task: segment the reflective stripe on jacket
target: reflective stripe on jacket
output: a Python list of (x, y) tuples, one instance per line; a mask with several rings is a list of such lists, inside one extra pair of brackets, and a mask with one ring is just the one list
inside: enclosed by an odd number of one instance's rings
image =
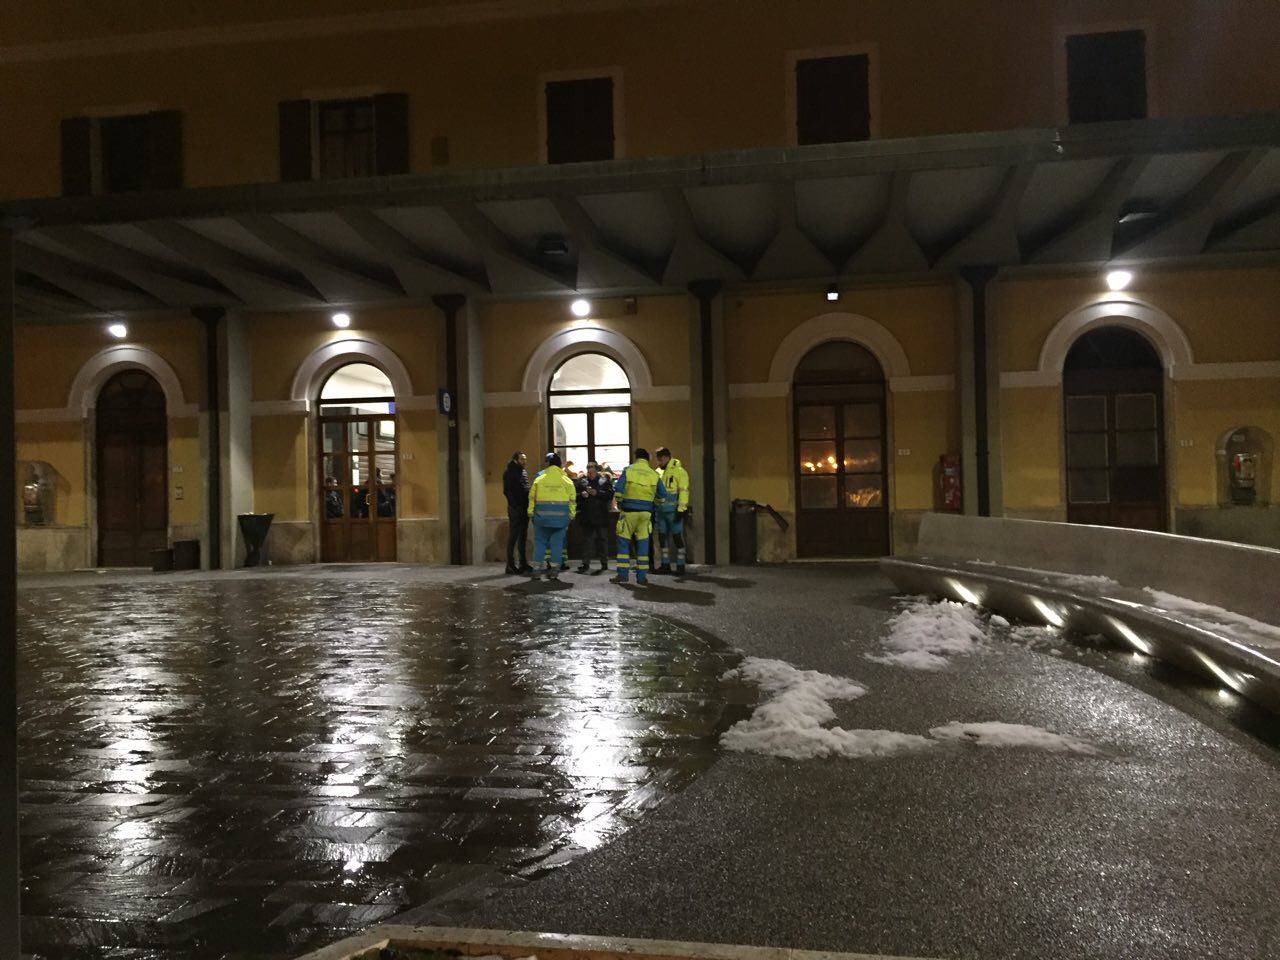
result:
[(559, 466), (548, 466), (534, 480), (530, 490), (528, 512), (536, 524), (553, 528), (567, 526), (576, 513), (576, 490), (573, 483)]
[(624, 469), (614, 484), (615, 497), (623, 511), (641, 511), (650, 512), (667, 498), (667, 492), (660, 476), (646, 461), (639, 460)]
[(666, 467), (657, 471), (666, 491), (667, 498), (660, 508), (664, 512), (683, 512), (688, 508), (689, 494), (689, 476), (679, 459), (671, 458)]

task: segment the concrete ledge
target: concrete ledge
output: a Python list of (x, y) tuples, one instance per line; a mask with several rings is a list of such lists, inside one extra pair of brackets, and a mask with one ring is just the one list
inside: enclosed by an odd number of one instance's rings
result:
[(1122, 648), (1171, 662), (1219, 687), (1225, 687), (1280, 714), (1280, 651), (1270, 651), (1226, 636), (1162, 610), (1119, 596), (1099, 595), (1053, 583), (1050, 578), (1038, 578), (1030, 571), (926, 559), (886, 558), (881, 561), (881, 568), (902, 591), (937, 596), (977, 604), (1005, 616), (1033, 623), (1044, 623), (1084, 634), (1102, 634)]
[(512, 960), (533, 955), (540, 960), (622, 960), (639, 957), (654, 960), (924, 960), (916, 958), (761, 947), (547, 933), (404, 926), (389, 924), (371, 928), (367, 931), (304, 956), (301, 960), (347, 960), (357, 958), (375, 960), (382, 949), (414, 949), (447, 951), (462, 956), (496, 956)]

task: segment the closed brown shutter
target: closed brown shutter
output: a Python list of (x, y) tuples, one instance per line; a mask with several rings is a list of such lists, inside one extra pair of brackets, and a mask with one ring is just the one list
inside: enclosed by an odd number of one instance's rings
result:
[(92, 120), (87, 117), (74, 117), (61, 120), (61, 179), (62, 193), (66, 196), (89, 195), (92, 191), (92, 158), (91, 154)]
[(610, 76), (586, 79), (548, 82), (545, 89), (547, 125), (547, 161), (551, 163), (609, 160), (614, 158), (613, 80)]
[(280, 176), (281, 182), (313, 180), (312, 143), (312, 102), (308, 100), (283, 101), (279, 105), (279, 142)]
[(375, 142), (375, 166), (377, 175), (408, 174), (410, 167), (408, 96), (403, 93), (376, 94), (374, 102)]
[(183, 185), (183, 152), (182, 119), (180, 111), (158, 111), (149, 114), (149, 166), (147, 185), (150, 189), (180, 189)]

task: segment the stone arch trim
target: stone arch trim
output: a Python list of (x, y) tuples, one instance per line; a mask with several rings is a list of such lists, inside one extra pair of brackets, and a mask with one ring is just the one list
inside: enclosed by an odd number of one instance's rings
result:
[(337, 369), (351, 363), (368, 363), (381, 369), (391, 382), (398, 408), (416, 396), (407, 368), (396, 353), (377, 341), (355, 338), (332, 341), (318, 348), (306, 357), (296, 371), (291, 388), (291, 401), (305, 411), (309, 411), (314, 403), (325, 380)]
[(1144, 335), (1157, 351), (1167, 375), (1173, 378), (1189, 370), (1194, 363), (1192, 349), (1184, 331), (1171, 316), (1153, 305), (1134, 298), (1116, 297), (1079, 307), (1062, 317), (1052, 329), (1043, 343), (1038, 363), (1038, 374), (1045, 379), (1060, 382), (1067, 354), (1077, 340), (1089, 331), (1108, 326), (1121, 326)]
[(162, 388), (166, 398), (166, 414), (169, 418), (195, 416), (199, 411), (198, 405), (186, 401), (180, 382), (172, 366), (156, 352), (144, 347), (129, 345), (119, 345), (106, 348), (93, 356), (80, 368), (71, 386), (67, 409), (80, 417), (87, 417), (95, 411), (97, 398), (103, 386), (116, 374), (126, 370), (141, 370), (153, 376)]
[(531, 356), (523, 375), (522, 392), (539, 402), (546, 394), (552, 375), (559, 365), (572, 356), (583, 353), (601, 353), (621, 364), (629, 379), (633, 397), (651, 392), (653, 387), (651, 370), (644, 355), (634, 342), (617, 332), (597, 327), (576, 327), (561, 331), (543, 341)]
[(873, 319), (857, 314), (836, 312), (816, 316), (800, 324), (784, 338), (775, 352), (770, 368), (769, 382), (790, 385), (800, 362), (809, 351), (823, 343), (839, 340), (854, 341), (870, 350), (879, 362), (887, 381), (910, 377), (910, 365), (905, 351), (900, 343), (888, 329)]

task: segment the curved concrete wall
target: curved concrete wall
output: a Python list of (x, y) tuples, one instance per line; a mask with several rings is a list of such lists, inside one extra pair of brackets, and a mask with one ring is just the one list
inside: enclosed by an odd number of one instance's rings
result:
[(1280, 550), (1145, 531), (1049, 522), (930, 513), (923, 518), (917, 552), (922, 557), (980, 560), (1003, 565), (1109, 577), (1127, 586), (1154, 588), (1271, 623), (1280, 623)]

